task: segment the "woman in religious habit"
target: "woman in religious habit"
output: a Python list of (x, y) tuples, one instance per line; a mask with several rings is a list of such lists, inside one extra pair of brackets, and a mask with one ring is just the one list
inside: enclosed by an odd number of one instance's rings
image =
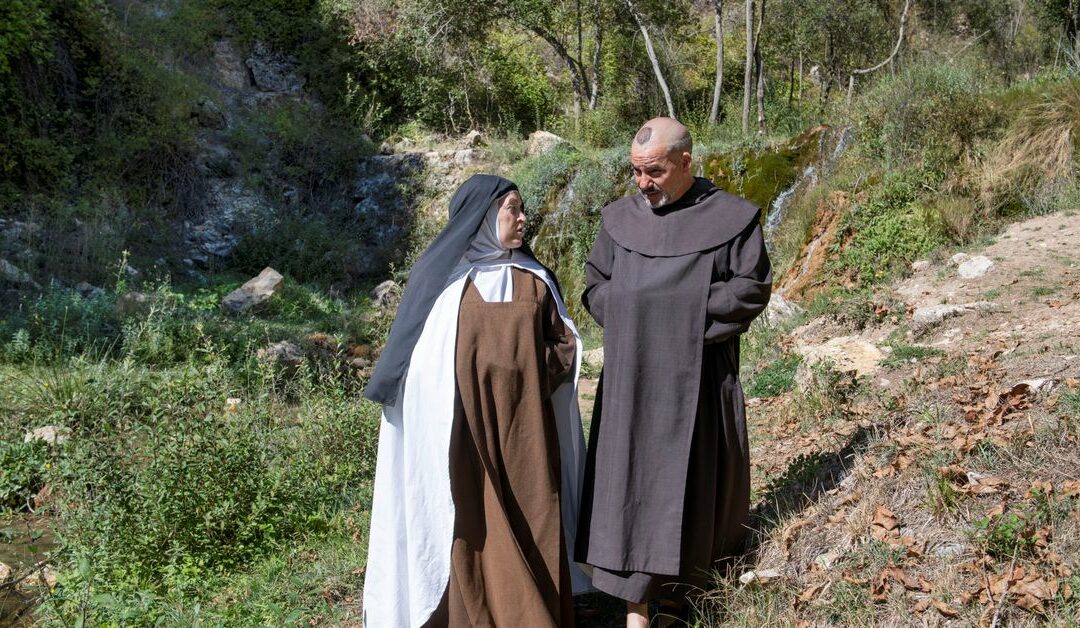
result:
[(535, 259), (524, 240), (525, 211), (515, 184), (498, 176), (474, 175), (459, 188), (450, 201), (449, 222), (413, 268), (391, 333), (364, 396), (383, 405), (363, 605), (365, 628), (395, 628), (403, 626), (568, 626), (573, 624), (572, 594), (589, 588), (588, 578), (571, 560), (583, 473), (584, 441), (576, 397), (581, 345), (552, 273)]

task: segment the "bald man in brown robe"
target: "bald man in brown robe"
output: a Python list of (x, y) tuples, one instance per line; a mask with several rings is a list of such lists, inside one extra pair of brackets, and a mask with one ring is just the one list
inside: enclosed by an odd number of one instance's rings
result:
[(705, 586), (716, 563), (742, 551), (749, 513), (749, 460), (743, 392), (739, 380), (739, 337), (768, 303), (773, 278), (762, 234), (760, 209), (750, 202), (717, 189), (709, 180), (693, 177), (691, 136), (685, 127), (669, 117), (647, 121), (633, 139), (630, 158), (639, 193), (612, 202), (602, 210), (602, 226), (587, 262), (584, 305), (604, 330), (605, 363), (593, 415), (576, 559), (594, 566), (593, 586), (628, 602), (627, 626), (648, 626), (647, 604), (650, 599), (683, 600), (687, 585)]

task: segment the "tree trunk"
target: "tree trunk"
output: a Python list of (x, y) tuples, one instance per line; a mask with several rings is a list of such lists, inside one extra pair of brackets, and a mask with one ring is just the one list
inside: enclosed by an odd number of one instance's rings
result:
[(871, 67), (853, 70), (849, 76), (847, 96), (847, 103), (850, 105), (856, 76), (870, 73), (879, 69), (892, 62), (899, 50), (903, 40), (911, 0), (905, 0), (900, 20), (898, 37), (893, 49), (887, 58), (881, 62)]
[(766, 0), (760, 0), (758, 11), (756, 31), (754, 38), (754, 54), (757, 76), (757, 115), (758, 129), (759, 133), (765, 133), (765, 117), (764, 102), (765, 78), (763, 54), (761, 52), (761, 36), (763, 29), (763, 20), (765, 12)]
[(602, 46), (603, 30), (601, 18), (602, 12), (600, 0), (593, 0), (594, 47), (592, 61), (592, 87), (589, 99), (589, 109), (594, 110), (598, 105), (603, 74), (602, 61)]
[(720, 116), (720, 104), (722, 92), (724, 51), (722, 16), (722, 0), (712, 0), (715, 14), (715, 34), (717, 45), (717, 62), (712, 104), (709, 120), (710, 124), (716, 124)]
[(659, 86), (663, 94), (667, 108), (669, 117), (674, 118), (675, 113), (669, 89), (667, 84), (663, 76), (652, 42), (642, 15), (637, 10), (632, 0), (623, 0), (642, 33), (645, 42), (646, 50)]
[(803, 53), (800, 49), (799, 55), (798, 66), (798, 93), (797, 102), (801, 108), (801, 100), (803, 89)]
[(753, 21), (754, 5), (753, 0), (746, 0), (746, 56), (744, 72), (744, 86), (742, 117), (742, 129), (744, 134), (749, 133), (750, 121), (750, 111), (754, 56), (754, 34)]

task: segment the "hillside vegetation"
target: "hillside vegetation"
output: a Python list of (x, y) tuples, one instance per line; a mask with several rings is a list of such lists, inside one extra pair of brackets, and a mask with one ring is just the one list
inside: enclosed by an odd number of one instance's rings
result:
[[(15, 0), (0, 7), (0, 378), (0, 560), (12, 568), (0, 584), (0, 622), (93, 625), (358, 625), (379, 409), (359, 396), (393, 318), (399, 283), (444, 219), (448, 193), (471, 172), (498, 172), (521, 186), (535, 250), (557, 273), (591, 350), (602, 337), (581, 308), (582, 266), (599, 225), (599, 208), (627, 191), (629, 138), (644, 119), (668, 112), (661, 74), (676, 115), (692, 128), (700, 169), (720, 185), (784, 213), (770, 234), (778, 297), (803, 309), (762, 318), (743, 341), (743, 382), (751, 402), (755, 542), (743, 565), (701, 594), (695, 617), (699, 625), (847, 625), (1076, 623), (1077, 447), (1080, 406), (1075, 242), (1080, 84), (1076, 4), (1065, 0), (768, 2), (754, 4), (758, 47), (746, 74), (745, 4), (633, 1), (460, 3), (419, 0)], [(266, 304), (237, 314), (222, 305), (226, 295), (268, 265), (285, 275), (283, 284)], [(962, 279), (950, 259), (957, 252), (986, 257), (996, 267), (982, 278)], [(581, 600), (583, 625), (612, 625), (612, 601), (595, 596)], [(551, 151), (530, 147), (528, 136), (541, 129), (563, 139)], [(949, 319), (923, 324), (919, 309), (953, 305)], [(719, 23), (724, 73), (712, 122)], [(658, 52), (655, 69), (642, 32)]]

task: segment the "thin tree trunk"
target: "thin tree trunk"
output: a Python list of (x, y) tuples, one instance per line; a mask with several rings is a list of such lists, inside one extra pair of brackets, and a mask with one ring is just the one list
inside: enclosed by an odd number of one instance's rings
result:
[(789, 92), (788, 105), (790, 109), (794, 106), (795, 86), (795, 62), (794, 58), (789, 58)]
[(722, 92), (724, 51), (722, 15), (722, 0), (712, 0), (715, 14), (715, 34), (717, 45), (717, 62), (712, 104), (709, 121), (713, 126), (717, 123), (720, 113), (720, 104)]
[(803, 89), (803, 51), (799, 50), (798, 71), (798, 95), (797, 102), (801, 108), (801, 100)]
[(763, 20), (765, 12), (766, 0), (760, 0), (758, 11), (756, 31), (754, 38), (754, 53), (757, 76), (757, 113), (758, 129), (760, 133), (765, 133), (765, 115), (764, 102), (765, 78), (763, 54), (761, 52), (761, 36), (763, 29)]
[(600, 0), (593, 0), (594, 47), (592, 61), (592, 87), (589, 99), (589, 109), (594, 110), (598, 105), (600, 94), (603, 73), (602, 62), (602, 45), (603, 29), (601, 20), (602, 12)]
[(902, 44), (911, 0), (906, 0), (901, 14), (898, 37), (893, 49), (887, 58), (881, 62), (871, 67), (853, 70), (849, 76), (847, 96), (847, 104), (850, 105), (856, 76), (868, 74), (877, 70), (892, 62), (899, 50)]
[(744, 72), (742, 123), (743, 134), (749, 133), (750, 121), (750, 111), (754, 56), (754, 34), (753, 21), (754, 5), (753, 0), (746, 0), (746, 56)]
[(668, 86), (663, 76), (652, 42), (642, 15), (637, 10), (632, 0), (624, 0), (632, 16), (642, 33), (649, 58), (655, 75), (664, 97), (668, 112), (669, 117), (675, 118), (675, 112)]

